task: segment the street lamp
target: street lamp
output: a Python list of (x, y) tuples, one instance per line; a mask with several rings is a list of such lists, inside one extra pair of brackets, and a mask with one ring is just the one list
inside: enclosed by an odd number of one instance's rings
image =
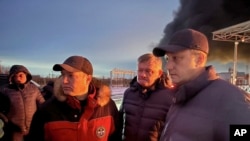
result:
[(233, 75), (232, 84), (236, 85), (234, 84), (236, 84), (237, 76), (237, 56), (238, 46), (239, 42), (235, 41), (234, 44), (235, 44), (234, 49), (234, 58), (233, 71)]

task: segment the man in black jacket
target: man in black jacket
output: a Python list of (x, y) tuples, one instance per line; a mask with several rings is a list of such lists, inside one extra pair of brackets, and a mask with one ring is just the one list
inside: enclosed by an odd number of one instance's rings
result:
[(167, 84), (167, 80), (162, 69), (162, 62), (160, 58), (156, 57), (152, 53), (147, 53), (142, 55), (138, 58), (137, 73), (137, 77), (135, 77), (131, 83), (129, 88), (125, 91), (123, 101), (120, 110), (120, 117), (123, 122), (123, 139), (126, 141), (156, 141), (159, 139), (161, 131), (163, 127), (165, 122), (165, 118), (168, 112), (170, 106), (172, 102), (172, 91), (171, 93), (170, 88)]
[(211, 66), (206, 66), (205, 67), (209, 50), (207, 37), (201, 32), (191, 29), (184, 29), (176, 32), (170, 39), (169, 44), (161, 44), (153, 50), (153, 53), (158, 56), (165, 56), (167, 61), (166, 67), (169, 71), (172, 81), (177, 88), (177, 90), (174, 96), (175, 101), (169, 112), (166, 125), (159, 141), (229, 141), (230, 133), (230, 125), (237, 124), (250, 124), (250, 108), (249, 110), (250, 102), (245, 101), (246, 95), (241, 89), (219, 78), (216, 73), (214, 68)]

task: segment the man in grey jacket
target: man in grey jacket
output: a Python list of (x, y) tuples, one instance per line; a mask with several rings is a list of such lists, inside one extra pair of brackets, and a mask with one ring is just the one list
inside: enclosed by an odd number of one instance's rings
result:
[(177, 31), (169, 40), (168, 44), (160, 45), (153, 50), (154, 55), (159, 56), (166, 56), (167, 62), (166, 67), (168, 70), (171, 77), (172, 81), (177, 88), (175, 95), (175, 101), (168, 114), (167, 121), (161, 136), (160, 141), (229, 141), (230, 135), (230, 125), (237, 124), (250, 124), (250, 117), (249, 102), (245, 102), (246, 94), (241, 89), (223, 80), (218, 78), (214, 69), (212, 66), (205, 66), (209, 49), (208, 41), (205, 35), (193, 29), (182, 29), (184, 30)]
[(0, 113), (5, 114), (8, 120), (7, 123), (5, 127), (5, 137), (4, 135), (5, 140), (12, 141), (23, 141), (24, 137), (28, 134), (30, 126), (30, 125), (33, 115), (37, 109), (37, 104), (41, 104), (45, 101), (39, 89), (34, 84), (30, 82), (32, 78), (31, 74), (25, 66), (21, 65), (13, 65), (10, 69), (8, 78), (10, 83), (6, 86), (0, 89), (0, 93), (1, 97), (5, 97), (4, 100), (6, 102), (1, 102), (0, 105)]

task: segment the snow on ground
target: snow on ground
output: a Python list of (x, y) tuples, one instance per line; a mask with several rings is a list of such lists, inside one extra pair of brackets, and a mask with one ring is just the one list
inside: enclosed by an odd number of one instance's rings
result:
[(116, 94), (122, 92), (123, 92), (129, 87), (111, 87), (112, 93), (112, 94)]
[(115, 102), (117, 106), (118, 110), (121, 104), (124, 92), (128, 87), (111, 87), (111, 91), (112, 91), (111, 97)]

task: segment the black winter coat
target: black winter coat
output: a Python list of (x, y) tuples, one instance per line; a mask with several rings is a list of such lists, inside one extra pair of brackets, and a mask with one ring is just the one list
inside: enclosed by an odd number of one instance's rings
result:
[(165, 87), (163, 81), (159, 79), (156, 81), (155, 85), (148, 89), (143, 88), (137, 83), (135, 78), (132, 82), (130, 87), (125, 91), (123, 101), (120, 110), (119, 109), (120, 114), (120, 118), (123, 119), (123, 137), (125, 141), (156, 141), (159, 139), (161, 131), (164, 125), (166, 116), (172, 102), (172, 91), (168, 88)]
[(213, 67), (206, 67), (206, 70), (199, 76), (195, 79), (179, 87), (175, 95), (176, 100), (169, 112), (167, 120), (168, 122), (160, 139), (160, 141), (229, 141), (230, 125), (235, 124), (250, 124), (250, 103), (245, 100), (246, 96), (242, 90), (231, 84), (221, 79), (219, 79)]

